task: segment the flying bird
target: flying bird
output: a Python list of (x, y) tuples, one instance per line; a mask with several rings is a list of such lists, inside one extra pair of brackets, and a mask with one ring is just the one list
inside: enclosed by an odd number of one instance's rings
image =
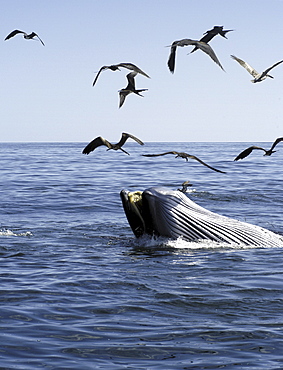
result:
[(138, 95), (143, 97), (144, 96), (140, 94), (140, 92), (149, 90), (147, 89), (140, 89), (136, 90), (135, 86), (135, 82), (134, 78), (137, 74), (137, 72), (130, 72), (130, 73), (126, 75), (128, 82), (128, 86), (127, 84), (126, 88), (119, 90), (119, 95), (120, 99), (119, 104), (119, 108), (121, 108), (124, 103), (126, 98), (130, 93), (134, 93)]
[(197, 161), (203, 165), (217, 172), (224, 173), (223, 171), (216, 169), (207, 164), (195, 156), (182, 152), (172, 151), (168, 151), (170, 152), (167, 152), (159, 154), (143, 154), (142, 156), (150, 157), (161, 156), (169, 154), (173, 154), (177, 156), (174, 158), (180, 157), (186, 159), (187, 162), (188, 160), (188, 158), (193, 159)]
[(233, 55), (231, 55), (232, 59), (236, 60), (239, 64), (245, 68), (254, 78), (251, 82), (254, 83), (260, 82), (266, 79), (267, 77), (274, 78), (274, 77), (268, 74), (269, 71), (275, 67), (283, 62), (283, 60), (280, 61), (271, 66), (261, 73), (259, 73), (252, 67), (249, 64)]
[(87, 155), (98, 147), (104, 145), (108, 148), (107, 151), (112, 149), (115, 150), (120, 150), (129, 155), (131, 155), (129, 153), (125, 151), (122, 147), (124, 145), (128, 138), (135, 140), (138, 144), (143, 145), (145, 144), (141, 141), (141, 140), (134, 136), (130, 134), (126, 133), (122, 133), (122, 136), (119, 142), (115, 144), (113, 144), (108, 141), (102, 137), (100, 136), (91, 141), (83, 150), (82, 153)]
[[(225, 38), (227, 39), (226, 34), (227, 33), (232, 31), (234, 30), (223, 30), (223, 26), (214, 26), (213, 29), (209, 30), (204, 33), (204, 35), (199, 41), (207, 43), (212, 40), (212, 38), (219, 34), (220, 35)], [(196, 45), (193, 50), (189, 53), (191, 53), (195, 52), (198, 48)]]
[(215, 53), (211, 47), (206, 42), (189, 39), (181, 39), (183, 40), (174, 41), (171, 45), (171, 49), (169, 57), (167, 64), (171, 72), (174, 73), (175, 66), (175, 62), (176, 50), (178, 46), (182, 47), (190, 45), (193, 45), (200, 49), (204, 52), (209, 55), (214, 62), (219, 65), (222, 70), (224, 70)]
[(120, 72), (120, 68), (125, 68), (137, 72), (135, 73), (139, 73), (148, 78), (150, 78), (149, 76), (138, 67), (135, 65), (131, 63), (119, 63), (119, 64), (107, 66), (102, 66), (98, 72), (93, 82), (93, 87), (97, 81), (99, 76), (102, 71), (109, 69), (113, 71), (119, 70)]
[(28, 40), (33, 39), (35, 38), (33, 37), (37, 37), (44, 47), (45, 45), (43, 41), (42, 41), (38, 35), (34, 32), (33, 32), (29, 34), (28, 34), (25, 32), (19, 30), (15, 30), (13, 31), (4, 39), (7, 40), (11, 38), (20, 33), (23, 34), (23, 37)]
[(265, 152), (264, 156), (270, 156), (275, 152), (277, 151), (273, 150), (278, 143), (282, 141), (283, 141), (283, 137), (279, 137), (281, 138), (277, 138), (273, 143), (270, 149), (268, 149), (268, 150), (261, 147), (255, 146), (253, 146), (249, 147), (240, 153), (234, 160), (235, 161), (246, 158), (253, 150), (261, 150)]

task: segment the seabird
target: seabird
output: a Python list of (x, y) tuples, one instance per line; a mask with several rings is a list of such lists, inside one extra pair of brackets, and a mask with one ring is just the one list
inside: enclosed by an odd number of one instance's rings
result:
[(182, 152), (172, 151), (168, 151), (170, 152), (167, 152), (159, 154), (143, 154), (142, 156), (150, 157), (161, 156), (169, 154), (173, 154), (177, 156), (174, 158), (180, 157), (186, 159), (187, 162), (188, 160), (188, 158), (194, 159), (195, 160), (207, 167), (217, 172), (224, 173), (223, 171), (216, 169), (210, 166), (195, 156)]
[(127, 95), (131, 94), (129, 93), (134, 93), (138, 95), (143, 97), (144, 96), (140, 94), (140, 92), (149, 90), (147, 89), (140, 89), (136, 90), (135, 87), (135, 82), (134, 78), (137, 74), (137, 72), (130, 72), (130, 73), (126, 75), (128, 82), (128, 86), (127, 84), (126, 88), (119, 90), (120, 101), (119, 102), (119, 108), (123, 105)]
[(254, 78), (251, 82), (254, 83), (260, 82), (266, 79), (267, 77), (274, 78), (274, 77), (268, 74), (269, 71), (278, 65), (283, 62), (283, 60), (280, 61), (271, 66), (261, 73), (259, 73), (252, 67), (249, 64), (233, 55), (231, 55), (232, 59), (236, 60), (239, 64), (245, 68)]
[(185, 193), (187, 192), (187, 188), (192, 186), (193, 185), (189, 182), (191, 181), (186, 181), (182, 183), (182, 187), (181, 189), (177, 189), (177, 190), (183, 192), (181, 193)]
[(120, 72), (120, 68), (125, 68), (136, 72), (139, 73), (148, 78), (150, 78), (149, 76), (138, 67), (135, 65), (131, 63), (119, 63), (119, 64), (107, 66), (102, 66), (98, 72), (93, 82), (93, 86), (94, 86), (101, 72), (105, 70), (109, 69), (113, 71), (119, 70)]
[(239, 159), (243, 159), (249, 155), (253, 150), (261, 150), (265, 152), (264, 156), (270, 156), (275, 152), (277, 151), (273, 150), (278, 143), (282, 141), (283, 141), (283, 137), (280, 137), (275, 140), (270, 149), (267, 150), (261, 147), (256, 146), (252, 146), (246, 149), (239, 154), (234, 160), (234, 161), (238, 161)]
[(125, 151), (122, 147), (124, 145), (128, 138), (135, 140), (138, 144), (143, 145), (145, 144), (141, 141), (141, 140), (134, 136), (130, 134), (126, 133), (122, 133), (122, 136), (119, 142), (115, 144), (113, 144), (108, 141), (102, 137), (100, 136), (91, 141), (83, 150), (82, 153), (84, 154), (88, 154), (93, 151), (98, 147), (102, 145), (104, 145), (108, 147), (107, 151), (111, 149), (116, 150), (120, 150), (129, 155), (131, 155), (129, 153)]
[(7, 40), (11, 38), (20, 33), (23, 34), (23, 37), (28, 40), (33, 38), (36, 37), (39, 39), (43, 46), (45, 46), (44, 42), (42, 41), (38, 35), (34, 32), (33, 32), (29, 34), (28, 34), (25, 32), (19, 30), (15, 30), (13, 31), (4, 39)]
[[(207, 43), (212, 40), (212, 38), (219, 34), (220, 35), (225, 38), (227, 39), (226, 34), (227, 33), (235, 30), (223, 30), (223, 26), (214, 26), (213, 29), (209, 30), (204, 33), (204, 35), (199, 41)], [(193, 50), (189, 53), (191, 53), (195, 52), (198, 48), (196, 45)]]
[(193, 45), (200, 49), (211, 57), (214, 62), (219, 65), (222, 70), (224, 70), (215, 53), (211, 47), (206, 42), (189, 39), (181, 39), (183, 40), (174, 41), (171, 45), (171, 49), (168, 61), (167, 63), (170, 71), (174, 74), (175, 64), (175, 60), (176, 50), (178, 46), (182, 47), (190, 45)]

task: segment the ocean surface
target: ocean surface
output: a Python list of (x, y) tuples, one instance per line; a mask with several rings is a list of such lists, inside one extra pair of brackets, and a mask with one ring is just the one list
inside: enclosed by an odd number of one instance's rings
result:
[[(87, 143), (0, 143), (1, 166), (0, 189), (1, 214), (0, 225), (0, 369), (153, 369), (283, 369), (283, 248), (231, 246), (217, 243), (190, 243), (179, 240), (135, 238), (126, 219), (119, 194), (122, 189), (141, 190), (154, 186), (163, 186), (176, 190), (187, 179), (193, 184), (187, 194), (193, 201), (214, 212), (264, 227), (283, 235), (283, 147), (270, 157), (264, 157), (262, 151), (255, 151), (247, 158), (238, 162), (233, 161), (236, 155), (252, 143), (146, 143), (143, 147), (129, 140), (124, 147), (131, 155), (99, 148), (87, 156), (80, 153)], [(171, 150), (187, 152), (198, 157), (210, 165), (227, 172), (223, 174), (212, 171), (194, 160), (186, 161), (173, 155), (152, 158), (142, 157), (141, 154), (166, 152)], [(256, 143), (268, 148), (271, 143)]]

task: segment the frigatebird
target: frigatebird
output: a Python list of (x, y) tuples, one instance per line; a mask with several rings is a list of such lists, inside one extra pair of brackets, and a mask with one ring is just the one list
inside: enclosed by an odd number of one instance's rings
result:
[(126, 133), (122, 133), (122, 136), (119, 142), (115, 144), (110, 143), (109, 141), (100, 136), (94, 139), (83, 149), (82, 153), (87, 155), (98, 147), (104, 145), (108, 148), (107, 151), (112, 149), (115, 150), (120, 150), (129, 155), (131, 155), (129, 153), (125, 151), (122, 147), (124, 145), (128, 138), (135, 140), (138, 144), (143, 145), (145, 144), (141, 141), (141, 140), (134, 136), (130, 134)]
[(193, 159), (197, 161), (203, 165), (217, 172), (224, 173), (226, 172), (224, 172), (213, 167), (212, 167), (201, 160), (197, 157), (193, 155), (188, 154), (183, 152), (172, 151), (168, 151), (170, 152), (167, 152), (159, 154), (144, 154), (141, 156), (152, 157), (161, 156), (169, 154), (173, 154), (177, 156), (175, 158), (179, 157), (184, 158), (187, 162), (188, 160), (188, 158)]
[(130, 93), (134, 93), (142, 97), (144, 96), (140, 94), (140, 92), (148, 90), (149, 89), (138, 89), (138, 91), (135, 87), (135, 82), (134, 78), (137, 74), (137, 72), (130, 72), (130, 73), (126, 75), (126, 77), (128, 81), (128, 85), (124, 88), (120, 90), (119, 91), (119, 95), (120, 99), (119, 104), (119, 108), (121, 108), (124, 103), (126, 98)]
[(246, 149), (239, 154), (234, 160), (235, 161), (246, 158), (253, 150), (261, 150), (265, 152), (264, 156), (270, 156), (275, 152), (277, 151), (273, 150), (278, 143), (282, 141), (283, 141), (283, 137), (279, 137), (281, 138), (277, 138), (273, 143), (270, 149), (268, 149), (268, 150), (258, 146), (251, 146)]
[(7, 40), (11, 38), (20, 33), (23, 34), (23, 37), (28, 40), (33, 39), (35, 38), (33, 37), (37, 37), (39, 39), (43, 46), (45, 46), (44, 42), (42, 41), (38, 35), (34, 32), (33, 32), (29, 34), (26, 33), (26, 32), (18, 30), (15, 30), (10, 33), (10, 34), (6, 36), (5, 40)]

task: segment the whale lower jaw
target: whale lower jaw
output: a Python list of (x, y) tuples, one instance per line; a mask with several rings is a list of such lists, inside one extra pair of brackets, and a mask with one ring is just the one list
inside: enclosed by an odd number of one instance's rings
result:
[(264, 228), (214, 213), (196, 204), (180, 191), (172, 191), (165, 188), (158, 187), (154, 187), (141, 192), (130, 192), (126, 190), (122, 190), (120, 194), (127, 219), (136, 237), (146, 234), (154, 236), (163, 236), (176, 239), (180, 237), (187, 241), (192, 241), (209, 240), (233, 244), (267, 247), (283, 247), (283, 241), (282, 237)]

